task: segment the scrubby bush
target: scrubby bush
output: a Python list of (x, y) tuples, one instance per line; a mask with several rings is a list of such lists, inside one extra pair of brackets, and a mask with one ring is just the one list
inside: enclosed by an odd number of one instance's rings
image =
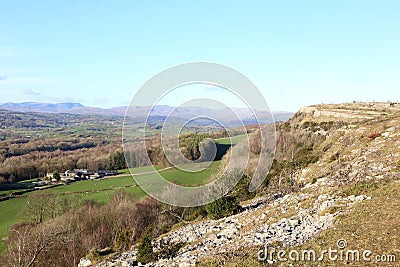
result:
[(180, 248), (181, 248), (186, 244), (182, 242), (180, 242), (176, 243), (168, 239), (167, 240), (163, 240), (163, 241), (160, 245), (160, 249), (157, 253), (157, 258), (172, 258), (176, 256)]
[(138, 248), (137, 260), (142, 263), (148, 263), (153, 261), (157, 258), (153, 250), (152, 241), (152, 228), (148, 228), (144, 233), (140, 244)]
[(239, 209), (240, 208), (238, 200), (235, 196), (224, 196), (211, 203), (207, 204), (206, 209), (211, 219), (217, 219), (235, 214)]
[(246, 175), (243, 175), (243, 176), (238, 182), (232, 190), (230, 194), (231, 195), (237, 198), (238, 201), (244, 201), (253, 198), (256, 194), (256, 192), (255, 191), (251, 192), (249, 192), (249, 187), (251, 182), (251, 178)]
[(295, 153), (293, 157), (293, 161), (292, 161), (296, 168), (297, 167), (303, 168), (311, 164), (317, 162), (319, 158), (318, 156), (314, 151), (313, 145), (312, 144), (303, 147)]
[(128, 249), (130, 245), (131, 239), (131, 231), (129, 227), (128, 227), (124, 229), (119, 233), (117, 238), (115, 242), (115, 249), (119, 251), (123, 251)]

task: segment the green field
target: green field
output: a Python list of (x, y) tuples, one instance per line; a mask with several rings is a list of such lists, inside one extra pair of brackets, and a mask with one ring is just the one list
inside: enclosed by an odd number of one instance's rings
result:
[[(162, 169), (158, 166), (149, 166), (120, 170), (121, 175), (104, 179), (86, 180), (42, 190), (43, 194), (70, 196), (79, 196), (85, 200), (93, 200), (105, 204), (110, 200), (117, 190), (124, 189), (126, 192), (134, 194), (138, 199), (147, 195), (136, 183), (130, 174), (136, 174), (139, 179), (150, 183), (155, 181), (156, 173), (151, 173), (155, 169), (160, 170), (159, 174), (172, 183), (188, 186), (196, 186), (206, 183), (211, 175), (217, 172), (221, 162), (219, 161), (200, 163), (209, 166), (201, 172), (187, 172), (175, 167)], [(7, 235), (10, 227), (14, 224), (19, 222), (18, 213), (25, 204), (26, 199), (32, 192), (24, 194), (20, 197), (0, 202), (0, 253), (5, 250), (4, 239)], [(31, 181), (24, 181), (19, 183), (0, 189), (0, 195), (14, 191), (17, 191), (30, 186)], [(223, 138), (215, 140), (217, 144), (228, 147), (237, 143), (244, 139), (247, 135), (242, 135), (231, 138)]]
[(223, 138), (217, 139), (214, 141), (218, 144), (225, 145), (235, 145), (246, 138), (247, 134), (241, 134), (243, 135), (238, 135), (236, 136)]
[(128, 169), (124, 169), (117, 171), (121, 174), (139, 173), (147, 172), (152, 171), (154, 171), (154, 169), (159, 170), (163, 168), (159, 166), (143, 166), (141, 167), (131, 168), (130, 171)]
[[(117, 190), (123, 188), (127, 193), (132, 193), (138, 198), (143, 198), (146, 194), (136, 183), (130, 175), (122, 175), (105, 179), (87, 180), (77, 182), (67, 185), (63, 185), (41, 191), (45, 194), (63, 195), (67, 196), (77, 195), (86, 200), (94, 200), (100, 203), (107, 203)], [(211, 163), (210, 167), (203, 171), (194, 173), (188, 173), (176, 168), (167, 169), (159, 172), (165, 179), (174, 183), (185, 185), (199, 185), (203, 183), (218, 169), (220, 162), (216, 161)], [(6, 237), (10, 227), (19, 221), (18, 214), (21, 208), (25, 205), (26, 197), (33, 193), (26, 193), (20, 197), (0, 202), (0, 239)], [(148, 173), (154, 169), (150, 166), (136, 168), (131, 170), (132, 173), (147, 173), (139, 175), (151, 180), (155, 178), (155, 173)], [(0, 252), (5, 250), (4, 240), (0, 240)], [(128, 170), (122, 170), (121, 173), (128, 173)], [(160, 170), (160, 167), (155, 168)]]
[(0, 209), (1, 213), (0, 220), (0, 239), (1, 237), (0, 246), (0, 252), (3, 252), (5, 249), (4, 240), (2, 239), (7, 236), (10, 226), (18, 222), (17, 215), (20, 209), (24, 206), (25, 202), (25, 198), (14, 198), (16, 199), (12, 199), (5, 201), (0, 202)]
[[(201, 164), (209, 167), (201, 171), (197, 172), (187, 172), (176, 167), (164, 170), (159, 172), (160, 175), (167, 180), (173, 183), (188, 186), (195, 186), (199, 185), (204, 184), (211, 175), (217, 171), (220, 165), (220, 161), (216, 161), (212, 162), (204, 162), (199, 164)], [(149, 173), (151, 174), (145, 174), (137, 176), (137, 180), (138, 179), (148, 184), (157, 183), (156, 177), (157, 178), (155, 174)], [(182, 169), (186, 169), (185, 166), (181, 166)]]

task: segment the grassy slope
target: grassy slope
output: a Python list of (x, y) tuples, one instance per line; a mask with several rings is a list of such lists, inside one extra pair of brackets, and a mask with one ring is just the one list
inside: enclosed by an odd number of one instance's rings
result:
[[(220, 161), (216, 161), (212, 162), (207, 162), (201, 163), (208, 167), (202, 171), (196, 172), (187, 172), (176, 167), (165, 170), (159, 173), (167, 180), (173, 183), (189, 186), (194, 186), (204, 184), (209, 177), (218, 170), (220, 165)], [(155, 178), (156, 178), (155, 174), (144, 174), (137, 178), (141, 181), (146, 181), (146, 183), (152, 183), (152, 181), (156, 182)]]
[[(335, 228), (323, 232), (316, 238), (298, 248), (303, 249), (311, 248), (317, 251), (322, 251), (328, 245), (336, 248), (336, 242), (340, 239), (344, 238), (347, 242), (347, 249), (363, 251), (370, 250), (373, 252), (371, 259), (376, 255), (384, 255), (395, 254), (398, 262), (400, 261), (400, 226), (399, 222), (400, 214), (400, 180), (389, 180), (387, 181), (381, 181), (375, 185), (367, 186), (373, 183), (365, 183), (359, 184), (342, 191), (346, 195), (353, 194), (357, 195), (364, 194), (371, 196), (372, 199), (364, 202), (358, 203), (349, 214), (341, 215), (336, 221)], [(368, 265), (380, 265), (376, 262), (366, 263), (362, 262), (349, 262), (348, 264), (353, 266)], [(324, 262), (333, 266), (341, 266), (345, 263), (339, 261), (333, 262)]]
[[(350, 212), (339, 216), (336, 220), (335, 227), (322, 232), (313, 239), (304, 244), (290, 249), (294, 249), (298, 251), (307, 250), (313, 250), (320, 256), (321, 251), (331, 248), (337, 250), (337, 241), (344, 238), (347, 242), (347, 246), (344, 251), (351, 250), (358, 250), (361, 254), (360, 258), (362, 258), (362, 251), (367, 250), (372, 251), (371, 259), (374, 259), (376, 255), (395, 255), (397, 264), (400, 260), (400, 234), (400, 224), (397, 222), (400, 217), (400, 180), (392, 180), (382, 181), (376, 184), (368, 183), (364, 183), (346, 187), (338, 190), (338, 193), (345, 196), (350, 195), (359, 195), (364, 194), (372, 197), (372, 199), (357, 204), (352, 208)], [(347, 265), (354, 266), (399, 266), (392, 262), (377, 262), (374, 260), (370, 262), (358, 261), (329, 261), (326, 256), (323, 262), (311, 262), (307, 261), (299, 262), (283, 262), (272, 265), (258, 261), (257, 256), (258, 248), (251, 248), (235, 253), (222, 254), (217, 257), (204, 259), (199, 266), (215, 267), (223, 265), (232, 267), (237, 266), (249, 267), (258, 266), (339, 266)], [(289, 248), (285, 251), (289, 253)]]
[(18, 212), (23, 206), (25, 202), (25, 198), (17, 198), (9, 200), (0, 202), (0, 209), (1, 213), (0, 220), (0, 239), (1, 237), (0, 246), (0, 252), (4, 251), (5, 247), (3, 239), (7, 234), (10, 226), (18, 222), (17, 216)]
[(214, 141), (219, 144), (230, 144), (234, 145), (238, 143), (246, 138), (247, 134), (242, 134), (244, 135), (240, 135), (234, 136), (230, 138), (229, 137), (217, 139)]

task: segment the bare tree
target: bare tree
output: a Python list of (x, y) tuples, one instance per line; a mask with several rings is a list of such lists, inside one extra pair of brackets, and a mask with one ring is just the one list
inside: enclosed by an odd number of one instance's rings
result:
[(52, 196), (47, 196), (39, 194), (32, 194), (28, 196), (28, 198), (26, 204), (21, 210), (18, 216), (21, 218), (31, 222), (37, 223), (41, 223), (45, 220), (47, 211), (48, 211), (50, 203), (51, 204), (48, 199)]
[(28, 224), (19, 225), (19, 227), (15, 228), (10, 231), (10, 236), (7, 242), (7, 257), (9, 266), (16, 267), (29, 267), (34, 266), (42, 252), (50, 250), (55, 245), (67, 242), (69, 237), (68, 233), (69, 229), (68, 225), (60, 225), (55, 221), (48, 222), (50, 223), (36, 225)]

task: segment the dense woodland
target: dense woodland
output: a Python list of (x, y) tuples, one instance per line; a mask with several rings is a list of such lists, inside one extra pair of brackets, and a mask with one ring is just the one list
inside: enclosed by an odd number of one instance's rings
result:
[[(121, 129), (123, 118), (116, 116), (109, 116), (61, 114), (25, 113), (6, 111), (0, 110), (0, 183), (12, 183), (23, 180), (41, 177), (45, 176), (47, 172), (63, 172), (70, 169), (126, 169), (126, 164), (121, 143)], [(156, 117), (150, 125), (150, 134), (146, 143), (147, 152), (153, 165), (170, 166), (161, 150), (158, 125), (160, 118)], [(151, 164), (142, 154), (137, 152), (137, 147), (144, 147), (142, 134), (138, 131), (138, 136), (130, 139), (134, 141), (130, 150), (126, 151), (132, 166), (143, 166)], [(199, 155), (198, 141), (207, 135), (200, 136), (187, 134), (182, 136), (181, 145), (186, 156), (190, 159), (196, 159)], [(214, 133), (212, 137), (222, 137), (224, 133)], [(143, 126), (138, 124), (137, 129)]]
[(20, 139), (13, 141), (6, 141), (0, 142), (0, 182), (12, 182), (45, 176), (47, 172), (63, 172), (67, 170), (78, 168), (87, 169), (122, 169), (126, 167), (125, 161), (121, 146), (114, 142), (107, 141), (97, 138), (85, 138), (63, 139), (54, 138), (45, 140)]

